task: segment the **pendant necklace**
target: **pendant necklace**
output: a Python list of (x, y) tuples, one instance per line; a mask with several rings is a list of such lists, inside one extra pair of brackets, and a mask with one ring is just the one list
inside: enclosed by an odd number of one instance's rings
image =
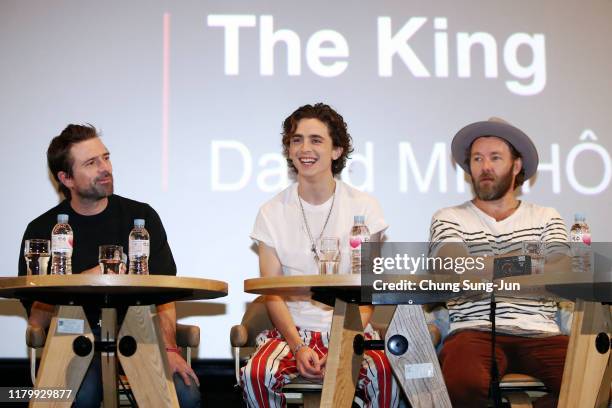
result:
[[(313, 254), (314, 258), (317, 263), (319, 262), (319, 257), (316, 242), (313, 238), (306, 216), (302, 200), (298, 191), (298, 198), (302, 215), (309, 239), (311, 243), (311, 251)], [(320, 234), (319, 233), (318, 241), (322, 238), (323, 234), (328, 223), (334, 206), (335, 200), (335, 187), (334, 192), (332, 198), (332, 202), (324, 224)]]

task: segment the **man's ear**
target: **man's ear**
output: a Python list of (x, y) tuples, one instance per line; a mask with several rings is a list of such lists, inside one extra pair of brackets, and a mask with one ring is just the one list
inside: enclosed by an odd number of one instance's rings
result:
[(57, 175), (59, 180), (65, 187), (69, 189), (74, 185), (72, 177), (67, 173), (63, 171), (59, 171)]
[(521, 170), (522, 168), (522, 159), (520, 158), (518, 158), (514, 160), (513, 168), (513, 172), (514, 176), (517, 176)]
[(341, 147), (335, 147), (332, 152), (332, 158), (333, 160), (337, 160), (342, 154), (344, 149)]

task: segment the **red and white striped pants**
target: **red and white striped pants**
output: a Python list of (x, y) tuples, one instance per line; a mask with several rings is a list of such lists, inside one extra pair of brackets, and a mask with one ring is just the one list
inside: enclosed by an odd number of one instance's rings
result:
[[(277, 329), (261, 332), (257, 339), (257, 350), (241, 370), (241, 383), (245, 401), (249, 407), (266, 408), (286, 406), (286, 399), (281, 390), (283, 386), (299, 375), (292, 351)], [(364, 358), (358, 379), (355, 403), (361, 407), (378, 407), (383, 408), (399, 406), (399, 389), (388, 361), (383, 351), (368, 350), (364, 354)], [(327, 353), (329, 341), (329, 333), (298, 330), (299, 334), (303, 341), (321, 357)], [(370, 334), (366, 333), (365, 338), (373, 338)]]

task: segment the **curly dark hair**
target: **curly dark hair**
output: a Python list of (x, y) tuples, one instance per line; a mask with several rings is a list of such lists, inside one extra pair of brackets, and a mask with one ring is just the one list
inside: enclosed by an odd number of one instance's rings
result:
[(94, 126), (90, 124), (83, 125), (69, 124), (60, 134), (52, 139), (47, 151), (47, 160), (49, 169), (57, 183), (60, 191), (66, 198), (71, 199), (70, 190), (59, 180), (58, 173), (61, 171), (66, 173), (70, 176), (74, 175), (72, 169), (74, 163), (74, 159), (70, 153), (70, 150), (73, 145), (83, 141), (91, 139), (99, 136), (98, 132)]
[(332, 140), (334, 148), (343, 148), (342, 153), (338, 159), (332, 161), (332, 172), (334, 176), (339, 175), (346, 165), (346, 161), (354, 150), (352, 146), (352, 139), (347, 129), (347, 125), (342, 116), (328, 105), (321, 103), (317, 103), (314, 105), (305, 105), (300, 107), (284, 120), (282, 135), (283, 153), (287, 161), (288, 167), (294, 172), (298, 172), (289, 157), (289, 151), (290, 139), (294, 134), (300, 120), (305, 119), (318, 119), (326, 125)]
[[(509, 142), (505, 138), (500, 138), (509, 148), (513, 161), (519, 158), (522, 160), (523, 158), (521, 153)], [(521, 165), (521, 169), (515, 178), (514, 183), (513, 189), (515, 190), (524, 183), (525, 179), (525, 170), (523, 165)], [(468, 147), (466, 151), (465, 160), (465, 164), (471, 171), (471, 153), (472, 147), (474, 143), (478, 138), (476, 138)], [(480, 136), (483, 137), (498, 137), (496, 136)]]

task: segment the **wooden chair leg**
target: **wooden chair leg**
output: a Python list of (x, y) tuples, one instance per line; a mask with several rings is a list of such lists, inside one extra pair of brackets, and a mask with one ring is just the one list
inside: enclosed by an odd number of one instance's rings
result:
[(353, 342), (356, 335), (363, 334), (363, 329), (358, 305), (336, 299), (330, 335), (330, 340), (320, 407), (339, 408), (350, 408), (353, 400), (359, 372), (364, 357), (354, 353)]

